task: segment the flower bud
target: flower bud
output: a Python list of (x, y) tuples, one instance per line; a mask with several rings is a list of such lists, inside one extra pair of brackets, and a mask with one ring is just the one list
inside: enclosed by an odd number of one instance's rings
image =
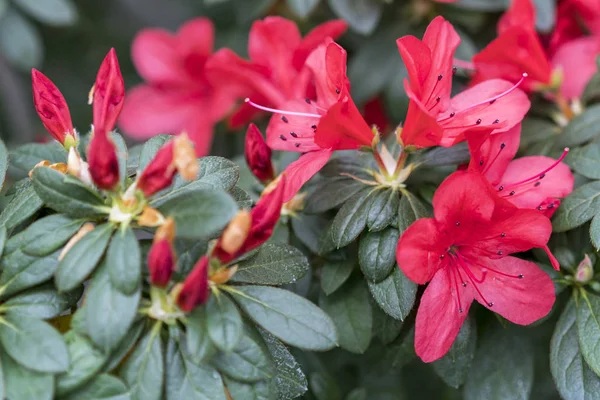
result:
[(120, 113), (124, 103), (125, 88), (118, 61), (115, 50), (111, 49), (103, 61), (99, 69), (93, 89), (93, 122), (95, 130), (108, 132), (112, 130)]
[(43, 124), (50, 134), (67, 149), (77, 144), (76, 134), (72, 122), (68, 106), (62, 94), (50, 79), (34, 68), (32, 71), (32, 82), (34, 106)]
[(150, 274), (150, 282), (155, 286), (160, 287), (164, 287), (168, 285), (172, 274), (175, 268), (175, 253), (173, 247), (173, 242), (175, 235), (175, 224), (173, 218), (167, 218), (164, 223), (157, 230), (154, 237), (153, 243), (148, 256), (148, 266)]
[(118, 184), (120, 179), (119, 172), (119, 164), (115, 145), (109, 137), (107, 131), (95, 128), (94, 133), (87, 152), (88, 158), (89, 170), (92, 180), (100, 189), (111, 190)]
[(271, 150), (267, 145), (260, 131), (254, 124), (250, 124), (247, 130), (245, 144), (245, 159), (252, 172), (260, 181), (264, 183), (274, 180), (275, 174), (271, 159)]
[(576, 282), (583, 284), (589, 283), (593, 277), (594, 273), (592, 262), (587, 254), (585, 254), (584, 258), (579, 264), (576, 270), (574, 278)]
[(138, 223), (140, 226), (151, 227), (156, 227), (164, 224), (165, 220), (164, 216), (157, 210), (151, 207), (145, 206), (142, 213), (138, 218)]
[(87, 222), (81, 227), (75, 235), (73, 235), (63, 248), (58, 257), (58, 260), (61, 261), (72, 247), (88, 233), (92, 231), (96, 227), (91, 223)]
[(241, 210), (230, 222), (221, 236), (221, 248), (229, 254), (233, 254), (241, 248), (249, 233), (251, 225), (251, 218), (250, 213), (246, 210)]
[(196, 264), (191, 272), (185, 280), (177, 296), (177, 303), (180, 309), (186, 312), (190, 312), (197, 306), (205, 303), (209, 299), (208, 270), (209, 261), (207, 256), (203, 256)]
[(197, 178), (199, 171), (199, 166), (194, 147), (187, 134), (184, 132), (174, 138), (174, 164), (177, 171), (184, 179), (189, 181), (194, 180)]

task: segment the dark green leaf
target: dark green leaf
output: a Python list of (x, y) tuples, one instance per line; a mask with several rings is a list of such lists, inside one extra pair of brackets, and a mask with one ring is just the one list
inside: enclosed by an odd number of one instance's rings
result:
[(589, 366), (596, 374), (600, 374), (600, 348), (597, 346), (600, 341), (600, 297), (581, 291), (582, 296), (577, 307), (577, 328), (581, 352), (585, 360)]
[(491, 12), (497, 12), (506, 10), (509, 4), (509, 0), (461, 0), (454, 4), (458, 7), (463, 8), (470, 10), (482, 11)]
[(322, 215), (312, 215), (303, 213), (290, 218), (292, 228), (294, 233), (300, 240), (312, 253), (319, 253), (319, 239), (322, 233), (328, 228), (329, 220)]
[(66, 371), (69, 365), (69, 359), (65, 343), (59, 332), (51, 326), (43, 321), (28, 317), (18, 316), (6, 316), (3, 323), (0, 326), (0, 340), (6, 352), (15, 360), (24, 367), (40, 372), (47, 372), (54, 373)]
[(102, 264), (95, 273), (91, 281), (86, 298), (86, 325), (88, 334), (93, 341), (103, 352), (107, 353), (116, 348), (127, 333), (136, 315), (140, 296), (140, 289), (129, 295), (124, 294), (112, 285), (106, 265)]
[(335, 381), (331, 377), (320, 372), (314, 372), (309, 375), (309, 386), (312, 392), (318, 400), (341, 400), (342, 398), (341, 392)]
[(134, 232), (129, 226), (125, 227), (122, 226), (113, 237), (107, 250), (106, 259), (106, 263), (108, 266), (108, 270), (112, 285), (124, 294), (130, 294), (134, 293), (140, 284), (141, 270), (142, 265), (140, 248)]
[(165, 216), (169, 216), (175, 218), (177, 236), (179, 237), (192, 239), (209, 237), (224, 228), (235, 215), (238, 209), (234, 200), (225, 192), (211, 189), (205, 190), (206, 189), (187, 193), (181, 196), (171, 198), (162, 204), (159, 209)]
[(380, 282), (390, 275), (395, 264), (396, 254), (396, 248), (399, 237), (399, 230), (392, 228), (388, 228), (379, 232), (370, 232), (363, 236), (360, 241), (358, 258), (360, 267), (366, 277), (373, 282)]
[(390, 225), (398, 210), (400, 198), (400, 192), (393, 190), (380, 190), (372, 195), (373, 199), (368, 210), (367, 225), (370, 231), (380, 231)]
[(334, 293), (329, 296), (321, 296), (320, 301), (320, 305), (324, 311), (328, 313), (335, 325), (338, 333), (339, 343), (341, 347), (351, 352), (362, 354), (368, 347), (370, 343), (372, 334), (372, 313), (371, 306), (369, 302), (369, 294), (363, 280), (348, 283)]
[(7, 240), (7, 235), (8, 235), (6, 227), (4, 225), (0, 225), (0, 257), (1, 257), (4, 251)]
[(455, 165), (468, 162), (470, 157), (468, 147), (465, 142), (448, 148), (442, 147), (437, 147), (427, 152), (422, 159), (422, 163), (427, 166), (433, 167), (438, 166)]
[(55, 282), (59, 291), (65, 291), (72, 290), (83, 282), (94, 269), (102, 257), (113, 233), (114, 226), (110, 223), (106, 223), (95, 228), (80, 239), (66, 254), (59, 264), (55, 276)]
[(533, 350), (527, 341), (513, 330), (507, 329), (500, 329), (484, 338), (474, 360), (466, 381), (464, 391), (465, 400), (494, 400), (517, 399), (528, 400), (532, 389), (534, 376), (534, 367)]
[(267, 10), (275, 4), (276, 0), (255, 0), (251, 2), (244, 0), (235, 0), (235, 4), (234, 9), (236, 13), (237, 18), (240, 23), (248, 23), (255, 19), (259, 18), (263, 14), (267, 12)]
[[(122, 341), (121, 341), (116, 349), (112, 351), (103, 367), (103, 372), (109, 372), (116, 369), (137, 343), (144, 330), (146, 321), (143, 319), (133, 324), (129, 331)], [(79, 312), (83, 309), (81, 308), (76, 312)], [(85, 332), (88, 330), (84, 329), (82, 330)]]
[(428, 211), (420, 200), (415, 196), (409, 192), (404, 192), (402, 198), (401, 196), (398, 212), (398, 227), (401, 234), (418, 219), (423, 218), (428, 216)]
[(553, 224), (554, 230), (560, 232), (569, 230), (581, 225), (589, 220), (600, 211), (600, 181), (596, 181), (584, 185), (573, 191), (561, 204), (554, 217)]
[(40, 161), (45, 160), (49, 161), (51, 163), (67, 162), (67, 152), (58, 141), (51, 141), (47, 143), (29, 143), (10, 151), (10, 166), (18, 169), (25, 174), (29, 173)]
[(108, 210), (104, 203), (103, 199), (96, 193), (72, 176), (63, 174), (57, 171), (47, 167), (38, 167), (33, 170), (32, 177), (32, 182), (37, 194), (44, 202), (49, 207), (59, 212), (75, 217), (93, 217), (106, 215)]
[(590, 225), (589, 231), (590, 239), (592, 244), (596, 249), (597, 251), (600, 250), (600, 216), (599, 218), (600, 213), (594, 216)]
[(417, 286), (405, 276), (399, 268), (395, 268), (391, 275), (380, 283), (369, 283), (369, 289), (373, 297), (382, 310), (394, 318), (402, 321), (412, 309), (415, 299)]
[(215, 345), (210, 338), (208, 334), (208, 328), (205, 308), (201, 307), (198, 307), (191, 313), (187, 319), (186, 342), (186, 347), (189, 353), (190, 359), (197, 364), (209, 359), (216, 353), (217, 349)]
[(207, 328), (208, 334), (213, 343), (221, 350), (225, 352), (232, 351), (241, 338), (243, 331), (243, 326), (241, 316), (234, 302), (225, 294), (212, 295), (207, 304), (206, 308)]
[(88, 339), (70, 330), (65, 336), (68, 350), (70, 363), (69, 368), (66, 372), (57, 376), (56, 386), (57, 394), (62, 396), (86, 384), (101, 368), (106, 358)]
[(225, 377), (226, 385), (232, 399), (257, 400), (274, 400), (278, 399), (275, 384), (273, 379), (269, 380), (264, 380), (252, 383), (247, 383), (241, 382)]
[(8, 152), (4, 143), (1, 139), (0, 141), (0, 190), (3, 187), (9, 163), (8, 156)]
[(143, 144), (142, 150), (141, 150), (138, 168), (138, 171), (142, 172), (154, 158), (161, 147), (173, 137), (172, 135), (166, 135), (158, 135), (151, 138)]
[(531, 118), (525, 118), (522, 123), (522, 131), (521, 146), (529, 146), (535, 142), (546, 141), (550, 140), (554, 141), (556, 135), (560, 134), (561, 128), (554, 123), (548, 120), (537, 118)]
[(235, 185), (229, 192), (231, 196), (236, 202), (236, 203), (240, 209), (251, 209), (254, 203), (253, 197), (243, 189)]
[(337, 345), (337, 335), (334, 324), (328, 316), (311, 302), (288, 291), (276, 288), (263, 286), (242, 286), (228, 289), (235, 299), (249, 316), (259, 325), (287, 344), (304, 349), (320, 351), (331, 349)]
[(29, 226), (27, 230), (23, 232), (21, 239), (21, 249), (24, 253), (35, 256), (44, 256), (53, 252), (58, 249), (74, 235), (83, 223), (83, 220), (74, 220), (62, 214), (54, 214), (38, 220)]
[(371, 34), (375, 29), (381, 17), (383, 9), (383, 3), (376, 0), (329, 0), (328, 2), (333, 11), (340, 17), (347, 21), (351, 28), (352, 28), (357, 32), (366, 35)]
[(476, 328), (473, 318), (467, 318), (463, 324), (452, 346), (446, 355), (432, 364), (435, 371), (447, 385), (456, 388), (460, 387), (465, 381), (475, 355), (476, 347)]
[(321, 0), (286, 0), (287, 5), (298, 17), (302, 18), (306, 18), (311, 12), (318, 4)]
[(273, 243), (267, 243), (261, 246), (256, 254), (251, 257), (240, 262), (236, 273), (230, 281), (236, 282), (271, 285), (279, 285), (294, 282), (303, 277), (309, 269), (309, 265), (305, 256), (297, 249), (289, 245)]
[(43, 202), (37, 194), (33, 186), (29, 180), (24, 185), (19, 188), (17, 192), (12, 198), (0, 215), (0, 225), (5, 226), (7, 230), (10, 230), (33, 215), (43, 206)]
[(329, 233), (336, 248), (344, 247), (356, 239), (365, 227), (367, 221), (368, 209), (373, 198), (371, 194), (373, 190), (369, 187), (363, 189), (348, 200), (338, 212), (332, 223)]
[(73, 25), (78, 18), (76, 5), (69, 0), (46, 0), (40, 3), (36, 0), (15, 0), (15, 3), (24, 11), (32, 17), (45, 24), (59, 26)]
[(323, 265), (321, 275), (321, 287), (326, 295), (329, 295), (338, 289), (350, 276), (354, 268), (355, 264), (355, 260), (343, 260), (339, 261), (328, 261)]
[(325, 179), (314, 185), (307, 196), (307, 202), (304, 211), (309, 214), (316, 214), (333, 209), (343, 204), (349, 199), (361, 190), (365, 189), (365, 185), (353, 179), (345, 177), (340, 177), (333, 179)]
[(568, 159), (570, 166), (578, 173), (591, 179), (600, 179), (600, 140), (589, 144), (583, 147), (577, 148), (570, 152)]
[(572, 119), (559, 136), (557, 136), (556, 145), (560, 147), (569, 146), (577, 146), (597, 137), (599, 133), (597, 128), (600, 121), (600, 105), (594, 105), (589, 107), (581, 114)]
[(105, 374), (100, 374), (85, 386), (71, 393), (61, 400), (129, 400), (131, 399), (127, 388), (121, 380), (111, 375)]
[(5, 308), (7, 312), (13, 315), (34, 317), (44, 319), (54, 318), (67, 309), (75, 304), (82, 294), (82, 290), (78, 290), (71, 292), (58, 293), (54, 288), (36, 288), (12, 297), (2, 304), (2, 308)]
[(52, 400), (54, 397), (54, 378), (52, 374), (46, 373), (42, 373), (27, 369), (16, 363), (4, 352), (1, 353), (2, 367), (2, 373), (4, 380), (4, 391), (7, 399), (24, 400)]
[(129, 387), (131, 394), (131, 400), (158, 400), (162, 399), (163, 386), (165, 370), (164, 372), (163, 348), (159, 332), (155, 324), (155, 328), (148, 332), (142, 339), (120, 370), (120, 375)]
[(0, 262), (2, 269), (2, 273), (0, 276), (0, 283), (3, 289), (2, 296), (5, 297), (24, 289), (35, 286), (50, 279), (56, 270), (58, 263), (58, 252), (41, 258), (26, 255), (19, 250), (16, 250), (8, 256), (3, 257)]
[(403, 321), (398, 320), (393, 318), (387, 314), (373, 301), (372, 307), (373, 319), (373, 335), (379, 338), (380, 341), (384, 344), (390, 344), (397, 338), (403, 325)]

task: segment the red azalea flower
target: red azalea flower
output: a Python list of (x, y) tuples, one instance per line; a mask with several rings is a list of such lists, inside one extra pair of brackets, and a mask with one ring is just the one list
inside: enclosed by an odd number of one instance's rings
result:
[(364, 119), (369, 126), (375, 125), (381, 133), (386, 133), (392, 129), (392, 123), (388, 117), (385, 108), (384, 103), (381, 97), (375, 97), (368, 101), (364, 104), (363, 109), (362, 115), (364, 116)]
[[(236, 239), (237, 244), (232, 252), (224, 250), (224, 238), (228, 235), (229, 226), (224, 232), (219, 239), (213, 251), (213, 256), (217, 257), (222, 263), (227, 263), (235, 259), (266, 242), (270, 237), (279, 219), (282, 207), (284, 202), (283, 197), (286, 185), (286, 175), (282, 174), (280, 179), (272, 183), (276, 187), (270, 186), (265, 189), (265, 192), (250, 213), (250, 225), (248, 230), (246, 221), (242, 230), (243, 240)], [(236, 231), (238, 227), (233, 227)]]
[(151, 248), (148, 255), (149, 278), (152, 285), (159, 287), (165, 287), (169, 284), (171, 276), (175, 268), (176, 263), (175, 256), (175, 252), (173, 248), (173, 242), (175, 238), (175, 224), (173, 218), (167, 218), (165, 222), (156, 231)]
[(214, 30), (211, 21), (205, 18), (198, 18), (185, 23), (175, 35), (161, 29), (145, 29), (136, 36), (132, 45), (132, 59), (140, 75), (145, 79), (146, 83), (130, 89), (120, 121), (121, 128), (131, 136), (137, 138), (147, 138), (158, 134), (187, 132), (195, 144), (197, 156), (207, 155), (211, 145), (214, 125), (228, 113), (236, 100), (231, 92), (211, 83), (207, 78), (205, 72), (205, 65), (213, 50)]
[(543, 156), (535, 156), (521, 157), (513, 160), (518, 150), (520, 138), (521, 124), (506, 132), (486, 137), (485, 135), (468, 135), (471, 158), (469, 169), (481, 172), (499, 195), (519, 208), (535, 209), (544, 213), (547, 217), (551, 217), (560, 204), (560, 199), (565, 197), (572, 192), (574, 184), (574, 178), (568, 166), (562, 161), (568, 152), (568, 148), (558, 160)]
[[(297, 26), (294, 22), (281, 17), (271, 16), (253, 23), (249, 36), (248, 50), (250, 61), (244, 60), (229, 49), (220, 49), (207, 64), (207, 69), (216, 82), (226, 86), (233, 86), (240, 94), (266, 106), (281, 108), (287, 100), (307, 97), (307, 86), (298, 84), (303, 67), (310, 53), (329, 38), (336, 39), (346, 31), (347, 25), (343, 20), (329, 21), (318, 26), (302, 38)], [(260, 111), (247, 104), (242, 104), (229, 121), (231, 127), (238, 128), (247, 124)]]
[(357, 149), (363, 146), (370, 147), (374, 136), (371, 130), (360, 114), (349, 93), (350, 87), (346, 72), (346, 51), (335, 42), (330, 41), (315, 50), (306, 61), (306, 67), (314, 79), (316, 91), (316, 99), (307, 98), (287, 101), (282, 105), (282, 109), (274, 109), (260, 106), (250, 101), (247, 102), (260, 109), (274, 113), (267, 128), (267, 144), (274, 150), (301, 152), (306, 153), (286, 168), (287, 182), (284, 202), (291, 200), (301, 187), (306, 182), (327, 163), (333, 151), (338, 150)]
[(400, 239), (397, 249), (397, 263), (409, 279), (419, 284), (430, 282), (421, 299), (416, 319), (415, 346), (417, 355), (426, 363), (440, 358), (449, 350), (467, 316), (471, 303), (475, 300), (484, 306), (516, 324), (527, 325), (545, 316), (551, 309), (555, 299), (554, 286), (550, 277), (535, 264), (509, 255), (538, 247), (547, 249), (546, 245), (552, 230), (550, 220), (535, 210), (520, 209), (497, 196), (481, 174), (465, 171), (454, 172), (442, 183), (433, 198), (434, 218), (420, 219), (410, 226)]
[(271, 181), (275, 178), (275, 171), (271, 159), (271, 150), (267, 145), (260, 131), (252, 122), (247, 129), (245, 144), (245, 158), (248, 165), (254, 176), (262, 182), (267, 183)]
[(184, 281), (182, 287), (177, 296), (177, 304), (180, 309), (186, 312), (190, 312), (197, 306), (203, 304), (208, 300), (210, 293), (208, 279), (208, 273), (209, 261), (207, 256), (203, 256), (196, 264)]
[(597, 66), (596, 59), (600, 52), (600, 36), (586, 36), (565, 43), (558, 47), (552, 59), (553, 66), (561, 70), (562, 80), (560, 88), (560, 92), (566, 99), (580, 98), (589, 81), (597, 71)]
[(556, 22), (549, 41), (548, 49), (549, 54), (554, 55), (558, 48), (568, 42), (586, 35), (586, 30), (595, 35), (600, 34), (600, 2), (593, 0), (563, 0), (559, 2), (556, 13)]
[(450, 23), (441, 17), (436, 17), (428, 27), (422, 41), (413, 36), (405, 36), (397, 40), (398, 48), (408, 70), (409, 80), (405, 82), (405, 89), (410, 99), (409, 107), (401, 138), (405, 146), (428, 147), (438, 145), (448, 147), (465, 140), (464, 133), (470, 130), (490, 130), (494, 132), (505, 131), (520, 122), (529, 108), (530, 102), (521, 90), (516, 89), (523, 79), (516, 86), (502, 79), (493, 79), (479, 84), (462, 92), (450, 99), (452, 76), (455, 70), (452, 65), (455, 50), (461, 40)]

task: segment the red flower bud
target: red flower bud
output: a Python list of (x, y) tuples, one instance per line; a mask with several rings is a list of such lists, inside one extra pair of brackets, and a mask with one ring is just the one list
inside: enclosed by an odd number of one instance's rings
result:
[(245, 159), (253, 174), (262, 182), (269, 182), (274, 179), (275, 174), (271, 159), (271, 150), (267, 145), (259, 129), (254, 124), (250, 124), (247, 130), (245, 144)]
[[(236, 252), (230, 253), (224, 249), (224, 234), (220, 237), (212, 254), (224, 263), (227, 263), (249, 251), (261, 245), (269, 239), (279, 219), (283, 203), (283, 196), (285, 189), (286, 180), (285, 175), (281, 174), (280, 178), (270, 184), (263, 192), (264, 193), (250, 213), (250, 218), (251, 224), (250, 229), (243, 243)], [(231, 223), (240, 222), (235, 219)], [(224, 232), (230, 231), (229, 226)]]
[(50, 134), (65, 147), (69, 147), (75, 144), (75, 133), (67, 103), (59, 90), (50, 79), (36, 69), (32, 69), (32, 82), (34, 106), (43, 124)]
[(119, 165), (115, 145), (109, 137), (107, 131), (96, 128), (89, 146), (87, 154), (90, 174), (95, 184), (101, 189), (110, 190), (114, 188), (119, 182)]
[(125, 89), (124, 84), (115, 50), (111, 49), (103, 61), (98, 71), (93, 91), (93, 121), (95, 130), (104, 130), (108, 131), (112, 130), (120, 113), (124, 103), (124, 99)]
[(187, 276), (177, 297), (177, 303), (180, 309), (187, 312), (191, 311), (197, 306), (205, 303), (209, 299), (208, 272), (208, 257), (203, 256), (195, 265), (191, 273)]
[(150, 281), (154, 286), (161, 287), (167, 286), (169, 282), (175, 266), (175, 254), (173, 248), (173, 242), (175, 234), (175, 226), (173, 218), (167, 218), (164, 224), (157, 229), (151, 249), (148, 256), (148, 266), (150, 274)]

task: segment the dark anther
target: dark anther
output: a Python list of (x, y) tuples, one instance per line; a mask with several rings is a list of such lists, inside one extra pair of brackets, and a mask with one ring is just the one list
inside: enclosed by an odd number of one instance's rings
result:
[(489, 305), (487, 306), (491, 307), (495, 304), (492, 302), (491, 302), (487, 304)]
[(443, 254), (441, 255), (440, 256), (439, 258), (441, 259), (444, 259), (445, 255)]
[(518, 277), (518, 279), (523, 279), (524, 277), (524, 275), (523, 274), (519, 274)]
[(340, 92), (340, 89), (336, 89), (336, 94), (340, 94), (341, 90)]
[(476, 122), (476, 124), (481, 124), (482, 120), (480, 119), (479, 118)]
[(497, 253), (498, 255), (502, 255), (503, 253), (502, 249), (501, 251), (500, 249)]
[(515, 193), (515, 191), (512, 191), (508, 194), (511, 196), (513, 196)]
[(450, 117), (454, 117), (455, 116), (455, 112), (452, 112), (450, 115)]
[(460, 226), (460, 222), (457, 221), (456, 224), (456, 226)]
[(505, 237), (506, 235), (506, 233), (501, 233), (501, 237)]
[(535, 183), (534, 186), (536, 187), (540, 186), (541, 182), (539, 182), (539, 181)]
[(298, 147), (296, 148), (300, 147), (300, 143), (295, 143), (295, 147)]
[(465, 287), (467, 286), (467, 283), (466, 282), (462, 282), (462, 286)]
[(461, 309), (460, 307), (458, 311), (460, 312), (458, 313), (460, 313), (464, 312), (463, 311), (462, 307)]
[(481, 161), (480, 159), (479, 165), (482, 166), (483, 166), (484, 162), (483, 158)]
[(504, 186), (500, 186), (498, 189), (498, 191), (502, 191), (504, 188)]
[(439, 97), (436, 97), (436, 102), (440, 102), (441, 98), (442, 97), (437, 96)]
[(505, 143), (501, 143), (500, 147), (501, 149), (505, 148), (506, 144), (505, 146)]
[(537, 207), (538, 212), (539, 211), (542, 211), (543, 209), (543, 208), (541, 205)]
[(548, 203), (547, 209), (553, 209), (554, 207), (554, 203), (550, 203), (549, 205)]
[(314, 130), (318, 129), (317, 128), (317, 126), (315, 125), (311, 125), (311, 128)]
[(282, 116), (281, 118), (284, 123), (288, 123), (289, 122), (287, 118), (288, 117)]
[(452, 74), (456, 74), (457, 71), (457, 67), (455, 66), (453, 66), (452, 70)]
[(295, 138), (299, 137), (298, 136), (295, 132), (290, 132), (290, 135)]
[(308, 98), (306, 98), (305, 101), (307, 104), (311, 104), (311, 100)]
[(500, 121), (501, 120), (497, 119), (495, 120), (494, 120), (493, 124), (496, 124), (500, 122)]
[(438, 81), (441, 81), (443, 77), (443, 75), (442, 74), (438, 75), (438, 79), (437, 77)]
[(287, 141), (287, 139), (284, 135), (280, 135), (280, 139), (284, 141)]
[(545, 173), (540, 175), (539, 179), (543, 179), (546, 175)]

